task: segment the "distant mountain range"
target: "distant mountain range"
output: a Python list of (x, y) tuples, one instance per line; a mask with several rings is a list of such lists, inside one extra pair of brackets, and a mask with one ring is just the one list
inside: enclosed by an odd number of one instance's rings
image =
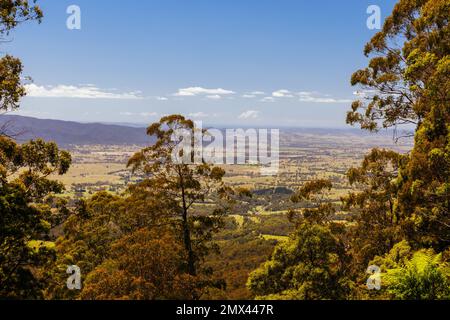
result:
[(14, 115), (0, 115), (0, 130), (5, 131), (8, 135), (12, 136), (19, 141), (26, 141), (40, 137), (48, 141), (54, 141), (60, 145), (87, 145), (92, 144), (117, 145), (126, 144), (130, 145), (137, 144), (148, 144), (152, 141), (146, 134), (146, 128), (142, 127), (135, 127), (120, 125), (93, 123), (81, 123), (69, 121), (40, 119)]
[[(119, 124), (95, 123), (82, 123), (69, 121), (40, 119), (29, 117), (14, 115), (0, 115), (0, 133), (5, 132), (20, 142), (27, 141), (31, 139), (42, 138), (48, 141), (54, 141), (58, 144), (63, 146), (72, 145), (93, 145), (97, 144), (106, 145), (149, 145), (155, 140), (146, 135), (146, 129), (143, 125), (123, 123)], [(363, 142), (374, 146), (381, 145), (392, 144), (392, 131), (384, 131), (376, 135), (371, 134), (358, 129), (352, 128), (346, 129), (282, 128), (280, 131), (280, 141), (281, 145), (290, 146), (298, 146), (322, 143), (329, 143), (333, 137), (345, 138), (340, 140), (343, 143), (355, 143), (350, 137), (359, 139)]]

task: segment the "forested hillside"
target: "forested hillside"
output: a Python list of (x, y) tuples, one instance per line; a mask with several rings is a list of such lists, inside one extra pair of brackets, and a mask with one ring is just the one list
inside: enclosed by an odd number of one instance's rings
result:
[[(59, 139), (45, 133), (63, 124), (57, 121), (45, 122), (48, 127), (34, 128), (34, 120), (28, 118), (30, 130), (40, 135), (20, 139), (4, 130), (0, 134), (0, 299), (85, 299), (89, 300), (230, 299), (279, 299), (312, 300), (386, 299), (429, 300), (450, 299), (450, 57), (449, 0), (399, 0), (380, 31), (368, 42), (363, 51), (369, 61), (367, 67), (355, 71), (349, 81), (365, 95), (352, 103), (347, 114), (347, 123), (373, 133), (386, 129), (396, 130), (403, 125), (414, 128), (413, 143), (407, 153), (381, 146), (367, 152), (359, 164), (343, 172), (344, 183), (338, 173), (313, 177), (302, 173), (300, 168), (288, 168), (285, 179), (279, 174), (272, 189), (254, 171), (243, 178), (239, 170), (203, 160), (196, 164), (194, 152), (177, 154), (186, 161), (176, 162), (173, 156), (179, 144), (172, 139), (175, 130), (181, 130), (202, 138), (208, 135), (208, 130), (197, 131), (193, 120), (180, 114), (167, 115), (143, 129), (91, 124), (63, 123), (64, 137)], [(143, 142), (127, 160), (126, 182), (120, 190), (68, 193), (60, 177), (67, 175), (74, 163), (73, 155), (57, 146), (72, 144), (74, 139), (81, 144), (107, 144), (110, 139), (125, 144)], [(18, 58), (6, 54), (0, 60), (0, 113), (17, 110), (25, 93), (22, 61)], [(45, 16), (36, 2), (24, 0), (2, 0), (0, 4), (0, 37), (6, 37), (21, 23), (38, 24)], [(75, 265), (81, 272), (81, 287), (70, 288), (67, 270)], [(297, 150), (287, 142), (287, 158), (295, 158)], [(290, 174), (296, 177), (295, 184), (281, 185)], [(301, 152), (308, 152), (313, 147), (305, 143)]]

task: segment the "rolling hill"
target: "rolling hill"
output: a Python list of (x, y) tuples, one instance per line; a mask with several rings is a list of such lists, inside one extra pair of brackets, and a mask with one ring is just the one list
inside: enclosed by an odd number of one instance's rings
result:
[(148, 144), (152, 141), (146, 134), (146, 128), (131, 127), (120, 125), (93, 123), (82, 123), (67, 121), (42, 119), (13, 115), (0, 115), (0, 130), (15, 138), (18, 142), (26, 141), (40, 137), (48, 141), (54, 141), (60, 145), (67, 145), (74, 144), (78, 145), (101, 144), (114, 144), (119, 145), (124, 144)]
[[(127, 124), (83, 123), (68, 121), (43, 119), (14, 115), (0, 115), (0, 133), (5, 132), (20, 142), (27, 141), (31, 139), (42, 138), (48, 141), (54, 141), (60, 146), (75, 145), (151, 145), (155, 140), (146, 135), (146, 130), (143, 125)], [(353, 145), (357, 144), (369, 147), (382, 147), (395, 148), (402, 145), (411, 146), (412, 139), (404, 139), (398, 146), (393, 142), (392, 133), (388, 131), (375, 134), (368, 133), (358, 129), (292, 128), (282, 128), (280, 132), (280, 146), (289, 147), (304, 147), (325, 148), (330, 144)], [(225, 136), (224, 129), (220, 129)]]

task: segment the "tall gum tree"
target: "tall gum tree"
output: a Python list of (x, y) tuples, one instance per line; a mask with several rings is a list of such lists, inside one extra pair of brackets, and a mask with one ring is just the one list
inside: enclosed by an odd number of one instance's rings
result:
[(368, 67), (357, 71), (352, 76), (351, 83), (362, 88), (361, 94), (366, 97), (354, 102), (347, 116), (347, 122), (351, 124), (359, 124), (363, 130), (377, 131), (381, 128), (398, 128), (401, 124), (415, 125), (414, 144), (413, 149), (399, 167), (398, 175), (394, 183), (398, 189), (393, 206), (394, 215), (403, 221), (402, 230), (408, 239), (419, 246), (432, 246), (441, 251), (450, 245), (450, 55), (450, 33), (448, 23), (450, 12), (450, 2), (446, 0), (400, 0), (395, 6), (391, 15), (387, 18), (381, 31), (376, 34), (366, 46), (364, 52), (370, 59)]
[[(63, 189), (63, 185), (48, 178), (53, 174), (63, 174), (67, 172), (71, 162), (70, 154), (64, 151), (59, 150), (55, 143), (48, 143), (40, 139), (19, 145), (8, 134), (7, 128), (3, 126), (0, 130), (0, 298), (25, 298), (29, 299), (42, 298), (46, 280), (43, 275), (45, 268), (51, 264), (55, 254), (49, 234), (54, 216), (54, 207), (48, 200), (54, 193), (60, 193)], [(21, 80), (23, 67), (20, 59), (6, 55), (0, 59), (0, 113), (11, 111), (19, 108), (20, 99), (26, 94), (24, 86)], [(39, 7), (35, 5), (35, 1), (19, 0), (1, 0), (0, 5), (0, 41), (4, 40), (15, 27), (24, 22), (34, 20), (41, 21), (43, 14)]]
[[(177, 130), (183, 130), (191, 134), (191, 137), (196, 136), (194, 123), (180, 115), (171, 115), (162, 118), (148, 127), (147, 134), (156, 139), (154, 143), (138, 152), (129, 160), (128, 165), (135, 172), (140, 174), (144, 177), (143, 181), (134, 187), (134, 192), (151, 193), (159, 199), (164, 201), (170, 209), (162, 219), (180, 229), (180, 236), (187, 254), (187, 272), (194, 277), (197, 273), (199, 261), (204, 257), (208, 250), (207, 242), (211, 239), (212, 233), (218, 230), (222, 224), (221, 216), (228, 210), (227, 198), (229, 189), (225, 186), (222, 180), (225, 173), (223, 169), (203, 161), (195, 164), (193, 151), (191, 154), (180, 154), (181, 157), (186, 156), (189, 161), (174, 161), (173, 154), (181, 142), (173, 137)], [(212, 210), (204, 212), (201, 205), (212, 200), (216, 203)], [(192, 143), (193, 147), (195, 142), (192, 137)], [(201, 137), (206, 132), (200, 132)], [(180, 149), (181, 153), (187, 151)]]

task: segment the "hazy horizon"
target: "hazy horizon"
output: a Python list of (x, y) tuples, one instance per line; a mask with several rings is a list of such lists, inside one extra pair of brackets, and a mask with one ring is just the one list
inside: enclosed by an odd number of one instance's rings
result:
[[(349, 131), (361, 134), (362, 135), (392, 134), (394, 129), (390, 128), (386, 129), (381, 128), (378, 132), (371, 132), (364, 130), (362, 130), (358, 127), (352, 126), (344, 123), (343, 126), (328, 127), (324, 126), (290, 126), (284, 125), (277, 126), (265, 125), (253, 126), (249, 125), (210, 123), (208, 121), (195, 119), (195, 121), (202, 121), (202, 125), (206, 127), (223, 129), (232, 128), (244, 128), (267, 129), (282, 129), (286, 130), (293, 129), (302, 130), (300, 129), (316, 130), (330, 130)], [(146, 122), (120, 122), (96, 120), (97, 121), (81, 121), (66, 119), (50, 118), (35, 116), (24, 115), (17, 112), (0, 115), (0, 120), (3, 115), (10, 116), (17, 116), (41, 120), (49, 120), (69, 122), (73, 122), (83, 124), (91, 124), (114, 125), (124, 126), (128, 127), (145, 128), (154, 121)], [(403, 130), (408, 131), (414, 130), (414, 128), (406, 126), (397, 129), (401, 131)], [(155, 119), (156, 122), (159, 119)]]

